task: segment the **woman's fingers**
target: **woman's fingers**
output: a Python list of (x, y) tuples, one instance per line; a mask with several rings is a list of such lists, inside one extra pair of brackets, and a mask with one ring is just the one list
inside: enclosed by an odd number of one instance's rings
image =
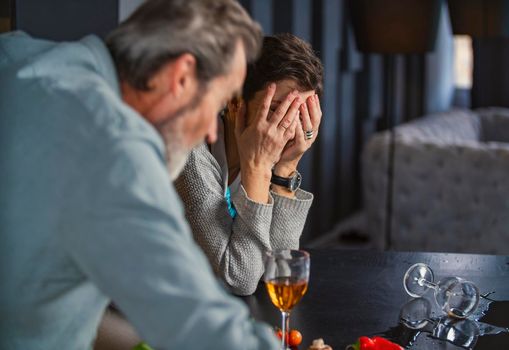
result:
[(317, 131), (320, 123), (322, 114), (321, 109), (319, 104), (319, 100), (317, 95), (313, 95), (308, 98), (306, 102), (309, 111), (310, 121), (312, 125), (314, 130)]
[(237, 138), (238, 139), (245, 129), (246, 127), (246, 107), (244, 101), (240, 101), (239, 104), (237, 115), (235, 117), (235, 134)]
[(298, 118), (294, 118), (294, 119), (286, 130), (285, 130), (283, 135), (285, 142), (289, 140), (294, 138), (296, 133), (296, 130), (298, 126)]
[[(296, 100), (299, 98), (298, 94), (296, 90), (294, 90), (286, 96), (286, 98), (282, 101), (281, 101), (279, 105), (274, 112), (270, 117), (270, 122), (277, 126), (280, 125), (283, 127), (288, 127), (293, 119), (286, 117), (293, 116), (288, 114), (290, 110), (294, 105)], [(289, 122), (288, 119), (292, 119)]]
[(302, 125), (303, 130), (307, 132), (313, 132), (315, 128), (311, 120), (307, 105), (309, 101), (310, 99), (309, 97), (306, 102), (308, 102), (307, 103), (303, 103), (300, 107), (300, 113)]
[(303, 124), (301, 120), (298, 120), (298, 124), (296, 128), (295, 135), (295, 139), (299, 141), (297, 142), (301, 142), (305, 140), (304, 135), (304, 128)]
[[(284, 116), (277, 125), (281, 128), (286, 129), (290, 127), (297, 117), (299, 112), (299, 108), (302, 102), (299, 96), (297, 96), (293, 101), (290, 106), (290, 107), (286, 112)], [(273, 119), (275, 120), (270, 120), (275, 123), (279, 119)]]
[(322, 112), (320, 102), (318, 95), (314, 95), (314, 99), (317, 107), (317, 109), (319, 113), (320, 119), (322, 115)]
[(266, 93), (264, 97), (263, 101), (259, 106), (256, 116), (256, 123), (260, 122), (262, 120), (266, 120), (269, 114), (270, 107), (276, 90), (276, 84), (274, 83), (270, 83), (266, 90)]

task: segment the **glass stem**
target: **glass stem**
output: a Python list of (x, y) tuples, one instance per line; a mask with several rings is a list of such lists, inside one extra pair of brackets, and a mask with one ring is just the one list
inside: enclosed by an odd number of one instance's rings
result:
[(420, 278), (418, 282), (420, 284), (434, 290), (437, 288), (437, 284), (434, 283), (426, 280), (422, 278)]
[(287, 343), (287, 336), (286, 336), (289, 331), (289, 323), (290, 313), (288, 312), (282, 311), (282, 349), (285, 350), (288, 348)]

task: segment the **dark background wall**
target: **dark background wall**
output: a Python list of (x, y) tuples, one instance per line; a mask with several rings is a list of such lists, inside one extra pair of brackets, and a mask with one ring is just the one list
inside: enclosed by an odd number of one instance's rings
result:
[(472, 107), (502, 106), (509, 107), (509, 69), (501, 69), (509, 66), (509, 37), (492, 37), (492, 38), (473, 39), (474, 55), (474, 83), (472, 87), (471, 101)]
[(58, 40), (72, 40), (83, 36), (91, 32), (103, 36), (118, 23), (118, 2), (111, 0), (106, 1), (101, 0), (15, 0), (15, 21), (17, 29), (22, 29), (33, 35)]
[[(450, 108), (453, 91), (452, 80), (452, 55), (453, 49), (451, 28), (445, 1), (442, 8), (437, 43), (433, 52), (424, 54), (382, 56), (362, 54), (357, 51), (350, 19), (345, 0), (239, 0), (242, 4), (261, 25), (266, 33), (291, 32), (309, 41), (321, 57), (325, 67), (324, 95), (321, 100), (324, 114), (319, 137), (313, 148), (302, 160), (303, 187), (315, 193), (315, 200), (303, 238), (304, 243), (318, 237), (330, 230), (339, 222), (362, 208), (359, 160), (363, 145), (373, 133), (386, 127), (388, 106), (392, 105), (393, 117), (397, 123), (408, 121), (428, 113)], [(16, 0), (16, 28), (25, 30), (34, 35), (57, 40), (68, 40), (78, 38), (90, 32), (103, 35), (130, 12), (142, 0), (86, 0)], [(390, 91), (386, 91), (387, 79), (393, 80)]]

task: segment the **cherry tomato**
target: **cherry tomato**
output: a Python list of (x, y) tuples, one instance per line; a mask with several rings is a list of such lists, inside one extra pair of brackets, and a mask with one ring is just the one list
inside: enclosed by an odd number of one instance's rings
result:
[(302, 335), (298, 330), (294, 330), (294, 329), (290, 331), (288, 338), (288, 344), (291, 346), (298, 346), (302, 341)]
[[(280, 339), (282, 339), (282, 330), (280, 328), (276, 328), (276, 336)], [(286, 342), (289, 343), (289, 335), (287, 331), (286, 336)]]

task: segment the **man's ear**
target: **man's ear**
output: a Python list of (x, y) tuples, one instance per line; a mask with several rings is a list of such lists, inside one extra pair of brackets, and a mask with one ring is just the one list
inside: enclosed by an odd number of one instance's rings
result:
[(171, 62), (172, 69), (167, 72), (170, 92), (177, 98), (186, 98), (190, 94), (194, 94), (195, 92), (197, 80), (196, 71), (196, 60), (194, 56), (188, 53), (181, 55)]

